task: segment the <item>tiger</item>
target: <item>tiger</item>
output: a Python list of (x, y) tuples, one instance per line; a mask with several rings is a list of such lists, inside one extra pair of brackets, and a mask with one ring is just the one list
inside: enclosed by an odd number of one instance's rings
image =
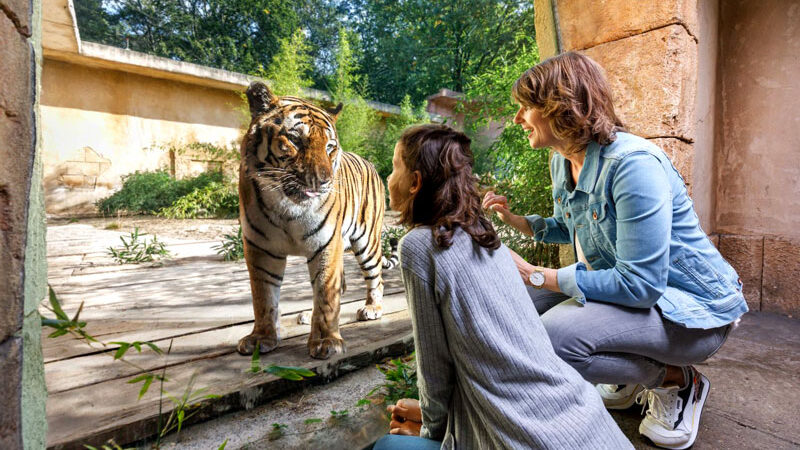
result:
[(239, 176), (240, 212), (245, 260), (249, 275), (255, 320), (253, 331), (238, 342), (237, 351), (244, 355), (252, 354), (257, 346), (261, 355), (276, 348), (280, 339), (278, 302), (288, 254), (306, 257), (313, 293), (313, 306), (310, 321), (311, 329), (307, 344), (310, 357), (324, 359), (346, 351), (339, 329), (340, 298), (345, 286), (343, 272), (343, 251), (351, 250), (359, 265), (367, 286), (366, 302), (357, 312), (357, 320), (376, 320), (382, 316), (383, 279), (381, 270), (397, 265), (396, 240), (392, 242), (394, 255), (390, 261), (383, 257), (381, 234), (385, 208), (385, 194), (383, 181), (371, 163), (355, 154), (342, 151), (334, 124), (342, 109), (341, 103), (332, 109), (323, 109), (297, 97), (274, 95), (264, 83), (255, 81), (245, 90), (252, 121), (242, 139)]

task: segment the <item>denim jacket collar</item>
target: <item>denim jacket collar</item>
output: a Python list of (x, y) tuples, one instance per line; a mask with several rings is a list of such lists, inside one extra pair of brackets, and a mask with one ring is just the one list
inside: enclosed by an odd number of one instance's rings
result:
[(568, 192), (574, 192), (574, 190), (578, 190), (588, 194), (592, 193), (594, 189), (599, 176), (600, 163), (599, 159), (602, 152), (602, 146), (595, 141), (591, 141), (587, 147), (583, 166), (580, 173), (577, 185), (573, 188), (570, 173), (570, 163), (568, 159), (564, 158), (565, 172), (568, 176), (564, 177), (562, 184), (562, 188)]

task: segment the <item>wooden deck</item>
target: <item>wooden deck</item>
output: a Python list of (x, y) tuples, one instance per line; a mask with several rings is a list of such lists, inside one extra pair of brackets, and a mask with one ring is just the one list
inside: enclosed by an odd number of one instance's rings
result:
[[(237, 340), (251, 331), (253, 319), (248, 274), (244, 263), (222, 262), (213, 249), (217, 242), (164, 239), (173, 256), (160, 267), (115, 264), (106, 254), (107, 247), (118, 245), (121, 232), (100, 230), (84, 224), (48, 227), (49, 282), (58, 295), (66, 312), (71, 315), (83, 300), (82, 319), (88, 323), (86, 330), (100, 341), (152, 341), (165, 350), (173, 343), (168, 357), (145, 349), (139, 354), (130, 349), (125, 358), (148, 371), (166, 370), (165, 390), (180, 396), (193, 376), (195, 388), (205, 387), (220, 398), (206, 401), (197, 417), (201, 419), (256, 406), (302, 385), (265, 374), (247, 373), (251, 360), (234, 352)], [(98, 445), (113, 437), (119, 445), (143, 438), (155, 432), (159, 406), (159, 388), (154, 384), (141, 400), (136, 400), (141, 384), (127, 383), (142, 371), (113, 359), (117, 346), (89, 348), (86, 343), (66, 336), (52, 339), (46, 337), (52, 330), (45, 330), (42, 338), (47, 388), (48, 448), (83, 448), (83, 444)], [(318, 373), (317, 382), (369, 365), (384, 357), (406, 352), (411, 346), (411, 329), (399, 270), (385, 273), (384, 318), (373, 322), (355, 322), (355, 310), (365, 302), (364, 282), (352, 255), (344, 257), (348, 290), (343, 297), (340, 321), (348, 352), (325, 362), (309, 358), (305, 345), (310, 326), (296, 324), (297, 313), (311, 309), (311, 290), (305, 260), (289, 257), (281, 295), (282, 343), (274, 352), (262, 356), (261, 363), (308, 367)], [(164, 412), (170, 412), (172, 404), (164, 398)]]

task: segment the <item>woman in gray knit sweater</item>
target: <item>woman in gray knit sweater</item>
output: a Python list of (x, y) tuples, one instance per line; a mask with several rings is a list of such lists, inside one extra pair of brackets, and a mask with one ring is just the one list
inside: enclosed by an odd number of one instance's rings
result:
[(420, 403), (404, 399), (389, 410), (393, 413), (390, 434), (378, 441), (374, 449), (409, 448), (481, 448), (624, 449), (633, 447), (604, 408), (596, 389), (556, 355), (507, 248), (503, 246), (483, 212), (472, 169), (471, 141), (463, 134), (441, 125), (424, 125), (406, 130), (395, 148), (393, 173), (389, 178), (390, 205), (412, 229), (401, 242), (401, 268), (414, 330)]

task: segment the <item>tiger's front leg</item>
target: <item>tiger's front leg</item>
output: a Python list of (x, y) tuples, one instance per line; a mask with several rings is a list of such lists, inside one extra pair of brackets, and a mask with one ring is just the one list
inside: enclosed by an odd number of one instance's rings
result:
[(308, 266), (314, 292), (314, 300), (311, 321), (311, 331), (307, 345), (311, 357), (319, 359), (327, 359), (333, 355), (345, 352), (345, 344), (339, 332), (340, 301), (343, 278), (343, 243), (341, 239), (333, 239), (326, 248), (310, 260)]
[(279, 331), (280, 321), (279, 307), (280, 289), (286, 265), (286, 257), (273, 254), (244, 238), (244, 252), (249, 274), (255, 320), (253, 332), (240, 340), (236, 349), (240, 354), (249, 355), (253, 353), (254, 349), (258, 346), (260, 355), (274, 350), (277, 346), (280, 339)]

